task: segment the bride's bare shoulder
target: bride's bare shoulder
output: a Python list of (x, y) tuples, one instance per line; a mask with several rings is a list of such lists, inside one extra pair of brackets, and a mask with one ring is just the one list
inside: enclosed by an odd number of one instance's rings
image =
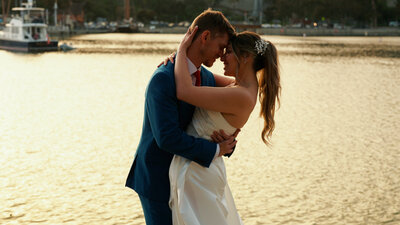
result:
[(232, 84), (226, 87), (228, 88), (235, 89), (236, 94), (234, 96), (236, 100), (237, 103), (243, 107), (247, 109), (252, 110), (254, 107), (256, 103), (257, 99), (257, 90), (254, 90), (254, 88), (241, 86), (236, 84)]

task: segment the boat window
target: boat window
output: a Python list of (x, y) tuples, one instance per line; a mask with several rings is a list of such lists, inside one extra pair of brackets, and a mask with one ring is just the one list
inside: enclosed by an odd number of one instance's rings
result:
[(36, 16), (34, 17), (33, 18), (32, 23), (43, 23), (44, 22), (42, 17), (40, 16)]
[(19, 31), (18, 27), (12, 27), (11, 33), (12, 32), (14, 34), (18, 34), (19, 32)]
[(24, 39), (29, 39), (29, 32), (28, 34), (29, 30), (25, 28), (23, 30), (24, 35)]

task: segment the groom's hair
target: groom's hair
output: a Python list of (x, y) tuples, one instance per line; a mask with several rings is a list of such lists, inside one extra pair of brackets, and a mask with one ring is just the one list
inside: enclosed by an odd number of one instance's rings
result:
[(234, 28), (229, 22), (222, 12), (211, 10), (213, 9), (207, 9), (195, 18), (191, 25), (190, 30), (193, 30), (196, 25), (198, 26), (198, 30), (193, 39), (194, 40), (202, 33), (206, 30), (210, 30), (212, 38), (216, 37), (217, 35), (227, 33), (229, 37), (229, 39), (233, 36), (235, 35), (235, 30)]

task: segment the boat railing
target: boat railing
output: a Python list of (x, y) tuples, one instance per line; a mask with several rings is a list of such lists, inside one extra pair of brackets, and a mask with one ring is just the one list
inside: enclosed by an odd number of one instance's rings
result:
[(25, 8), (17, 7), (12, 9), (12, 13), (13, 13), (12, 17), (21, 19), (23, 23), (45, 23), (45, 18), (44, 9), (40, 8)]

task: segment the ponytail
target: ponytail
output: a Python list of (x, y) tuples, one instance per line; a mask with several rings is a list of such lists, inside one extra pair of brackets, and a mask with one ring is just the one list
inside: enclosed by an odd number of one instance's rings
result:
[[(280, 79), (279, 62), (277, 50), (275, 46), (271, 42), (267, 42), (268, 46), (263, 56), (257, 55), (256, 58), (259, 57), (261, 59), (255, 60), (255, 64), (258, 61), (264, 61), (260, 64), (264, 67), (260, 70), (259, 85), (259, 99), (261, 106), (260, 116), (264, 117), (264, 127), (261, 134), (261, 138), (265, 144), (270, 145), (270, 138), (275, 127), (274, 114), (275, 116), (276, 103), (280, 104), (280, 97), (281, 90)], [(261, 65), (259, 64), (255, 65), (255, 69)]]
[(281, 90), (278, 54), (276, 47), (271, 42), (262, 40), (259, 35), (253, 32), (246, 31), (240, 33), (231, 39), (232, 47), (237, 58), (245, 54), (249, 53), (254, 56), (254, 63), (253, 67), (256, 72), (260, 74), (259, 79), (259, 99), (261, 106), (260, 116), (264, 118), (264, 126), (261, 135), (262, 140), (265, 144), (270, 145), (270, 138), (275, 127), (274, 114), (275, 116), (276, 103), (280, 104), (280, 94)]

